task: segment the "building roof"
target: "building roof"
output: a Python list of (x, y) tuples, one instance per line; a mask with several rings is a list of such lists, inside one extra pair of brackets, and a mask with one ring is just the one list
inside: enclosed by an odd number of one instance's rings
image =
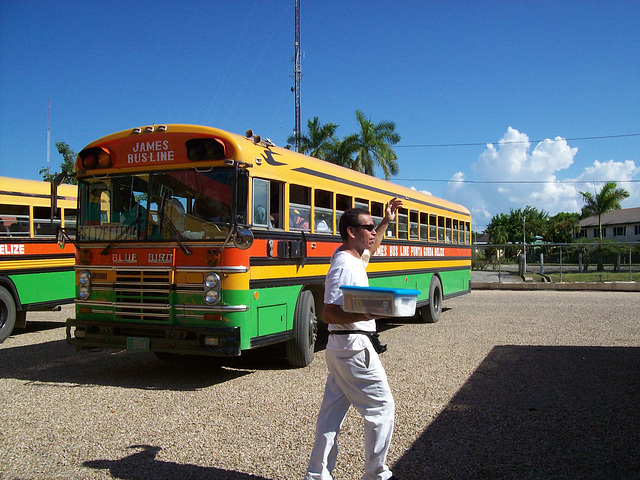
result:
[[(611, 211), (603, 214), (602, 217), (602, 226), (638, 224), (640, 222), (640, 207), (636, 207), (634, 208), (630, 208)], [(594, 215), (580, 220), (579, 226), (583, 228), (595, 226), (598, 227), (598, 216)]]

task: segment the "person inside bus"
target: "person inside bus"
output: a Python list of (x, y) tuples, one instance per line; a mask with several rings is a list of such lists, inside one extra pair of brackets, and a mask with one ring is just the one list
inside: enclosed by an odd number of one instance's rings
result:
[(176, 198), (171, 198), (168, 202), (165, 208), (165, 214), (174, 227), (180, 232), (183, 232), (185, 228), (184, 224), (185, 222), (185, 209), (182, 203)]
[(309, 230), (309, 222), (307, 218), (297, 209), (291, 210), (290, 228), (305, 230)]
[(324, 214), (320, 214), (320, 215), (316, 217), (316, 221), (315, 232), (326, 233), (331, 232), (331, 228), (329, 226), (327, 222), (327, 218)]
[(323, 400), (318, 414), (314, 446), (311, 453), (305, 480), (331, 480), (338, 453), (337, 436), (350, 405), (354, 406), (364, 419), (365, 450), (365, 473), (363, 480), (387, 480), (395, 478), (385, 462), (393, 431), (395, 405), (384, 369), (377, 353), (384, 351), (377, 340), (375, 317), (366, 313), (348, 313), (343, 310), (342, 285), (368, 286), (366, 267), (370, 256), (374, 254), (380, 245), (388, 224), (395, 219), (396, 212), (402, 204), (401, 200), (394, 198), (387, 203), (384, 218), (376, 228), (369, 211), (358, 208), (349, 209), (341, 215), (339, 228), (343, 243), (333, 254), (325, 285), (324, 306), (322, 320), (329, 325), (329, 338), (326, 349), (326, 362), (329, 371), (326, 382)]
[(213, 198), (199, 197), (194, 201), (193, 214), (197, 217), (208, 222), (219, 223), (225, 223), (230, 221), (229, 211), (228, 207), (221, 202)]

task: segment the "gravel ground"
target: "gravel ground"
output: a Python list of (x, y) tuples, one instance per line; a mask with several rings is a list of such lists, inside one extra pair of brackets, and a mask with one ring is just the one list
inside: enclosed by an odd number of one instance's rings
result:
[[(379, 326), (383, 343), (390, 345), (383, 359), (397, 404), (396, 427), (388, 461), (401, 479), (640, 479), (640, 293), (528, 291), (475, 291), (468, 295), (447, 301), (439, 324), (384, 323)], [(73, 310), (66, 306), (62, 312), (28, 314), (28, 330), (13, 335), (0, 346), (0, 479), (175, 479), (294, 480), (303, 478), (327, 371), (322, 348), (311, 366), (303, 369), (288, 369), (278, 349), (262, 350), (227, 362), (205, 359), (175, 364), (160, 362), (152, 354), (117, 352), (76, 352), (65, 343), (63, 321)], [(335, 479), (348, 480), (361, 478), (363, 461), (362, 420), (351, 408), (339, 438), (340, 451)]]

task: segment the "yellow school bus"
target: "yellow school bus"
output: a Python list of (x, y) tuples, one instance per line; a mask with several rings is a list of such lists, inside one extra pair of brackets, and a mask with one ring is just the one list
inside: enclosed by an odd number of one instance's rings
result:
[(386, 231), (386, 239), (368, 265), (371, 286), (419, 289), (418, 318), (432, 322), (439, 319), (443, 299), (469, 292), (471, 260), (470, 213), (465, 207), (277, 146), (249, 131), (244, 136), (205, 126), (180, 125), (152, 125), (119, 132), (94, 141), (81, 151), (75, 164), (79, 190), (76, 278), (76, 316), (67, 321), (67, 341), (80, 349), (99, 347), (154, 352), (163, 359), (186, 354), (236, 356), (247, 350), (284, 342), (289, 364), (303, 367), (312, 361), (323, 300), (324, 282), (333, 251), (342, 244), (337, 228), (341, 213), (352, 207), (367, 208), (376, 222), (382, 219), (386, 202), (394, 195), (403, 199), (404, 205)]
[(75, 296), (74, 279), (74, 246), (69, 244), (60, 249), (57, 241), (56, 228), (62, 226), (72, 235), (75, 227), (77, 196), (77, 186), (67, 185), (58, 186), (58, 209), (53, 224), (51, 218), (51, 183), (39, 181), (0, 177), (0, 342), (5, 340), (12, 332), (14, 327), (25, 328), (27, 311), (49, 309), (64, 304), (72, 303)]

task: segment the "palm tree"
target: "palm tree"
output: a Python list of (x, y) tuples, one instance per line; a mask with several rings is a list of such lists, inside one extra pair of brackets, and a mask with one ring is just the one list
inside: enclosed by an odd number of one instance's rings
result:
[[(582, 213), (583, 217), (597, 215), (598, 219), (600, 244), (603, 242), (602, 227), (602, 215), (607, 212), (621, 209), (621, 201), (629, 197), (629, 192), (622, 188), (617, 188), (616, 182), (607, 182), (599, 192), (594, 195), (589, 192), (580, 192), (585, 204), (582, 209)], [(604, 271), (604, 258), (601, 246), (598, 250), (598, 258), (597, 271)]]
[(396, 152), (390, 147), (400, 142), (401, 136), (395, 131), (396, 123), (391, 121), (384, 121), (374, 124), (371, 119), (367, 119), (362, 111), (356, 109), (356, 114), (360, 130), (358, 134), (356, 143), (357, 147), (353, 168), (366, 174), (373, 176), (376, 162), (382, 168), (386, 180), (392, 175), (396, 175), (399, 171)]
[(334, 138), (327, 155), (325, 159), (330, 162), (351, 169), (355, 169), (355, 156), (358, 146), (358, 139), (357, 135), (353, 134), (341, 139)]
[[(328, 157), (332, 150), (333, 141), (333, 137), (338, 126), (333, 123), (329, 123), (321, 125), (317, 116), (312, 120), (308, 120), (307, 125), (308, 134), (300, 136), (298, 144), (298, 151), (303, 154), (322, 159)], [(286, 141), (295, 145), (295, 136), (291, 135)]]
[(579, 191), (585, 203), (582, 209), (582, 214), (583, 218), (589, 216), (598, 216), (599, 233), (601, 243), (603, 238), (602, 231), (602, 215), (610, 211), (621, 209), (621, 201), (631, 196), (628, 191), (622, 188), (617, 188), (616, 182), (607, 182), (599, 192), (594, 195), (590, 192), (585, 192)]

